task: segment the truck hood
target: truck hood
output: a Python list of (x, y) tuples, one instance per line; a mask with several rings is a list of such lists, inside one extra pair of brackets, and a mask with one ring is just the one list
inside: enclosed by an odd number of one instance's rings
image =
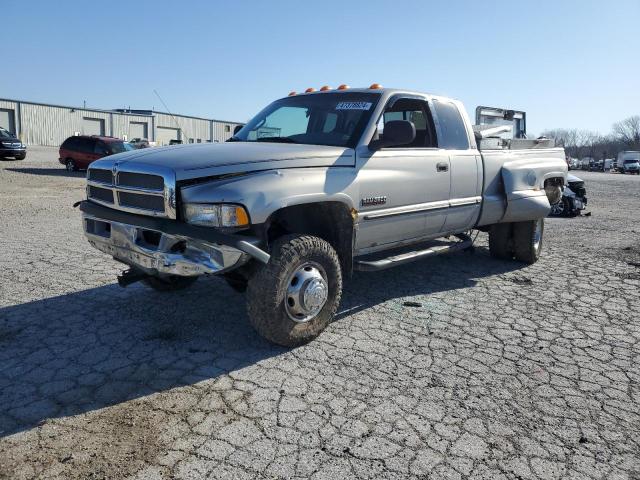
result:
[(120, 168), (130, 164), (142, 169), (146, 165), (172, 169), (175, 173), (177, 181), (219, 175), (282, 168), (347, 166), (355, 166), (355, 155), (353, 149), (340, 147), (260, 142), (228, 142), (222, 143), (193, 144), (151, 148), (126, 152), (106, 157), (91, 164), (92, 168), (110, 168), (117, 161)]

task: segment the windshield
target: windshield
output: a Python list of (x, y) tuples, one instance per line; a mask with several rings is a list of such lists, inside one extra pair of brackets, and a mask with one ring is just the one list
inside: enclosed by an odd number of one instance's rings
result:
[(7, 130), (1, 127), (0, 128), (0, 137), (3, 138), (14, 138), (13, 134), (12, 134)]
[(349, 147), (355, 147), (380, 97), (378, 93), (351, 93), (322, 93), (289, 97), (275, 101), (258, 114), (233, 137), (231, 141), (292, 143)]
[(122, 152), (134, 150), (133, 146), (131, 144), (124, 142), (109, 142), (108, 146), (114, 154), (117, 153), (122, 153)]
[(630, 164), (639, 163), (639, 160), (637, 159), (626, 159), (628, 160), (624, 160), (624, 164)]

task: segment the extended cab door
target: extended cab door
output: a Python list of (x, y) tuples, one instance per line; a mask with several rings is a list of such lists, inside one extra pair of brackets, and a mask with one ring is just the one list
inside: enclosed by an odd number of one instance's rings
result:
[(457, 102), (445, 99), (433, 98), (432, 103), (438, 137), (438, 145), (447, 152), (450, 166), (450, 188), (449, 207), (443, 232), (459, 232), (472, 228), (475, 224), (481, 209), (482, 169), (481, 158), (476, 148), (472, 133), (466, 128), (469, 123), (468, 118)]
[(384, 122), (395, 120), (407, 120), (413, 122), (416, 129), (416, 138), (411, 144), (383, 148), (358, 157), (358, 180), (360, 195), (359, 225), (356, 240), (356, 250), (361, 253), (383, 249), (429, 237), (437, 237), (443, 230), (448, 208), (450, 186), (449, 151), (438, 149), (435, 128), (427, 100), (418, 96), (399, 95), (390, 98), (378, 123), (378, 135), (384, 136)]

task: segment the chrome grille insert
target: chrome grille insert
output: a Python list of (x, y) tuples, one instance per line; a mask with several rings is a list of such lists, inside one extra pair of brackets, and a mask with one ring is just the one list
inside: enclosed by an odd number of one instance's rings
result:
[(109, 163), (103, 159), (94, 167), (90, 166), (87, 175), (87, 196), (88, 200), (127, 212), (176, 219), (175, 193), (175, 173), (170, 169), (146, 164), (142, 165), (129, 162), (119, 166), (117, 161)]

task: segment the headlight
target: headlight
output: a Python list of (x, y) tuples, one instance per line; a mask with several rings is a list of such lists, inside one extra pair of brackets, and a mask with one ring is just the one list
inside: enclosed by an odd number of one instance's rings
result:
[(249, 217), (246, 211), (242, 206), (227, 204), (184, 204), (182, 211), (185, 222), (195, 225), (214, 227), (240, 227), (249, 225)]

